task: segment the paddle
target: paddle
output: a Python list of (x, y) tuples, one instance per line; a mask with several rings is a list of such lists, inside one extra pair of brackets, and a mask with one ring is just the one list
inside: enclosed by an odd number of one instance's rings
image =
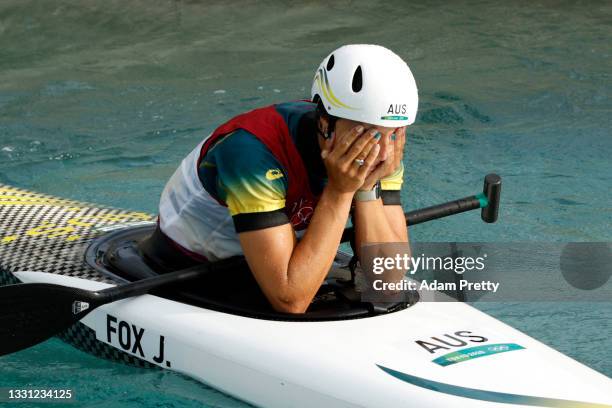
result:
[[(243, 257), (234, 257), (206, 265), (200, 265), (182, 270), (98, 291), (92, 291), (58, 285), (38, 283), (19, 284), (0, 287), (0, 356), (18, 351), (40, 343), (66, 329), (80, 320), (97, 307), (119, 300), (148, 293), (155, 289), (201, 277), (214, 271), (229, 269), (244, 262)], [(501, 178), (493, 173), (485, 177), (483, 193), (442, 204), (410, 212), (405, 214), (407, 225), (413, 225), (482, 207), (481, 218), (486, 222), (495, 222), (497, 218), (501, 185)], [(342, 242), (348, 241), (354, 232), (352, 228), (347, 228), (343, 235)]]
[(0, 356), (22, 350), (44, 341), (73, 325), (97, 307), (123, 299), (144, 294), (158, 288), (188, 281), (216, 271), (234, 268), (245, 261), (242, 257), (233, 257), (211, 264), (194, 266), (189, 268), (98, 291), (93, 291), (53, 284), (37, 283), (18, 284), (0, 287)]
[[(495, 174), (488, 174), (484, 180), (483, 192), (477, 195), (467, 197), (441, 204), (405, 213), (406, 224), (410, 226), (464, 212), (481, 208), (481, 219), (488, 223), (493, 223), (497, 220), (501, 190), (501, 178)], [(341, 242), (348, 242), (354, 234), (354, 228), (351, 227), (344, 230)]]

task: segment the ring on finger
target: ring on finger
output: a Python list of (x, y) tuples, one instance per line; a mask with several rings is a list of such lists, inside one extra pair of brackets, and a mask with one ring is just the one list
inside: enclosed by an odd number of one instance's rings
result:
[(355, 163), (357, 163), (360, 167), (364, 165), (365, 164), (365, 160), (361, 159), (354, 159)]

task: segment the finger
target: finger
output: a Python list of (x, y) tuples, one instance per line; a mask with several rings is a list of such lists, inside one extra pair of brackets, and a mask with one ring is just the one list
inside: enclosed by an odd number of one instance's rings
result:
[[(378, 139), (376, 139), (376, 135), (380, 132), (374, 129), (369, 131), (364, 135), (355, 141), (349, 150), (345, 154), (343, 158), (347, 161), (351, 162), (355, 160), (356, 158), (365, 159), (373, 146), (378, 143)], [(363, 150), (367, 149), (367, 151)]]
[(325, 159), (329, 154), (332, 149), (334, 137), (335, 135), (333, 132), (332, 135), (329, 139), (324, 139), (323, 146), (321, 153), (322, 160), (323, 159)]
[(402, 131), (400, 132), (399, 133), (396, 143), (395, 150), (396, 164), (399, 165), (403, 158), (406, 138), (405, 126)]
[(362, 125), (358, 125), (349, 131), (344, 133), (337, 137), (337, 139), (334, 144), (333, 153), (336, 157), (340, 157), (346, 153), (352, 145), (355, 140), (361, 135), (362, 135), (365, 129)]
[(364, 162), (373, 148), (378, 145), (378, 140), (375, 135), (374, 137), (367, 142), (365, 146), (358, 155), (356, 159), (364, 160)]
[(370, 151), (366, 158), (363, 166), (359, 167), (359, 169), (358, 173), (360, 177), (365, 177), (365, 176), (369, 171), (372, 166), (375, 162), (377, 158), (381, 148), (379, 144), (375, 144), (373, 148)]
[(396, 142), (394, 148), (394, 158), (397, 165), (402, 160), (404, 147), (405, 145), (405, 133), (403, 134), (398, 134)]
[(389, 156), (390, 151), (389, 153), (391, 143), (390, 140), (390, 134), (386, 134), (382, 137), (381, 142), (381, 155), (380, 159), (381, 161), (385, 161)]
[[(366, 166), (366, 160), (371, 151), (377, 146), (377, 139), (372, 138), (361, 151), (356, 158), (352, 159), (344, 165), (349, 166), (350, 171), (353, 176), (358, 174), (361, 167)], [(345, 158), (349, 158), (346, 155)]]
[(406, 137), (406, 127), (401, 127), (403, 128), (400, 128), (395, 132), (396, 136), (396, 146), (399, 146), (403, 148), (404, 143), (405, 145)]

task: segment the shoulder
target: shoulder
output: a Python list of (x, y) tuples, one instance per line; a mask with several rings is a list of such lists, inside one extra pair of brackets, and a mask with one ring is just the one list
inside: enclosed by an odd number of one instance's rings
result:
[(234, 132), (224, 137), (215, 144), (206, 154), (207, 158), (213, 158), (218, 166), (240, 169), (251, 169), (254, 171), (260, 168), (268, 166), (278, 166), (278, 161), (274, 155), (266, 145), (253, 134), (243, 129), (239, 129)]
[(258, 190), (264, 187), (271, 190), (284, 195), (287, 187), (287, 179), (285, 175), (285, 170), (267, 146), (254, 135), (244, 129), (239, 129), (231, 134), (227, 135), (210, 149), (205, 158), (206, 161), (213, 161), (225, 186), (230, 189), (235, 186), (250, 187), (259, 186)]
[(249, 131), (243, 129), (239, 129), (223, 137), (214, 144), (210, 149), (207, 154), (221, 155), (226, 156), (227, 160), (239, 161), (246, 156), (248, 152), (266, 152), (271, 153), (265, 144)]

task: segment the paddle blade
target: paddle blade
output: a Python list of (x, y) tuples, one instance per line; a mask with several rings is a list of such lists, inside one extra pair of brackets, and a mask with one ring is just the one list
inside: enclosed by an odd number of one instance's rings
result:
[(51, 284), (33, 283), (0, 286), (0, 356), (12, 353), (38, 344), (68, 328), (82, 318), (93, 309), (99, 305), (96, 297), (96, 293), (80, 289)]

